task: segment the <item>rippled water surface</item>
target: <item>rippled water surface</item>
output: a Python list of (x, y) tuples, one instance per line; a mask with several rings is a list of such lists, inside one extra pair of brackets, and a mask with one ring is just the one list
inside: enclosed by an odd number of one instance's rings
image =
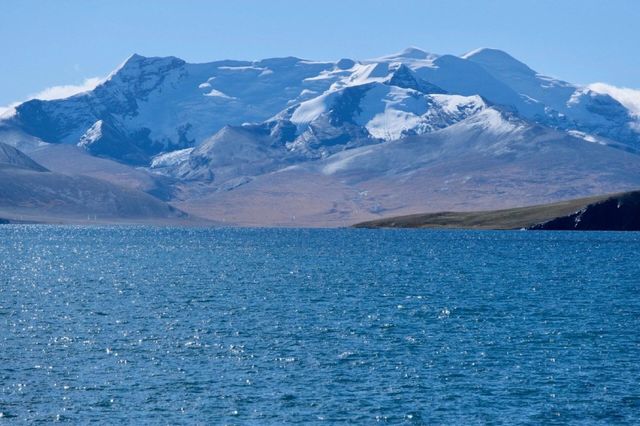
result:
[(106, 228), (2, 226), (0, 230), (0, 410), (4, 420), (89, 422), (277, 424), (284, 423), (405, 423), (409, 424), (546, 423), (640, 423), (640, 233), (467, 232), (419, 231)]

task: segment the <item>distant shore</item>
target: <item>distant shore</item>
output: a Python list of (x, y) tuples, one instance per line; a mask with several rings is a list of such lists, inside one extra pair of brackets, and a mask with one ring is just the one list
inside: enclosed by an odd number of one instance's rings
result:
[[(548, 204), (487, 211), (458, 212), (452, 211), (396, 216), (362, 222), (352, 225), (351, 228), (414, 228), (447, 229), (504, 230), (595, 230), (626, 231), (640, 231), (640, 190), (627, 192), (575, 199)], [(95, 217), (26, 215), (3, 214), (0, 218), (0, 225), (15, 224), (91, 226), (149, 226), (172, 227), (262, 227), (236, 225), (230, 223), (208, 220), (189, 215), (174, 218), (142, 217), (131, 218), (115, 217)]]
[(149, 226), (172, 227), (210, 227), (223, 226), (223, 224), (213, 221), (203, 219), (193, 216), (188, 216), (180, 218), (162, 218), (152, 217), (146, 218), (142, 217), (130, 218), (111, 217), (99, 218), (82, 218), (75, 216), (48, 216), (50, 217), (34, 215), (30, 216), (21, 215), (17, 218), (10, 215), (5, 215), (0, 218), (0, 225), (58, 225), (81, 226)]
[(353, 227), (360, 228), (424, 228), (506, 230), (520, 229), (539, 230), (597, 230), (640, 231), (640, 191), (629, 192), (577, 199), (542, 205), (490, 211), (462, 212), (441, 212), (391, 217), (358, 223)]

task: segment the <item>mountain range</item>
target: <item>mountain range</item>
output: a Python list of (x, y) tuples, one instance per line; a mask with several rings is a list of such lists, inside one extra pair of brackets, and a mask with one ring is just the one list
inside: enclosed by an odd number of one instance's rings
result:
[[(1, 172), (57, 175), (61, 180), (47, 191), (49, 204), (66, 191), (103, 192), (97, 182), (155, 203), (149, 217), (193, 217), (234, 225), (257, 226), (341, 226), (382, 217), (445, 210), (465, 211), (523, 206), (640, 188), (640, 116), (618, 99), (594, 89), (542, 75), (501, 50), (479, 49), (460, 56), (431, 54), (412, 47), (398, 53), (368, 60), (311, 61), (292, 57), (249, 61), (227, 60), (195, 65), (174, 57), (154, 58), (133, 55), (92, 90), (58, 100), (31, 99), (0, 115)], [(96, 205), (76, 199), (77, 204), (56, 212), (56, 217), (106, 214)], [(13, 190), (13, 176), (0, 182), (1, 217), (11, 216), (12, 198), (1, 199)], [(42, 179), (23, 186), (38, 188), (32, 199), (42, 201)], [(33, 217), (47, 217), (49, 211), (36, 202)], [(111, 207), (105, 217), (124, 215)]]

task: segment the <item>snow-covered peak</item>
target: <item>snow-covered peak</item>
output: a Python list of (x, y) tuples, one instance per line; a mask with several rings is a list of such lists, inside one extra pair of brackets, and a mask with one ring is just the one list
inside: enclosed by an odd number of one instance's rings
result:
[(418, 77), (409, 67), (402, 63), (398, 63), (390, 75), (384, 82), (390, 85), (407, 89), (411, 89), (426, 93), (446, 93), (446, 91), (437, 86), (426, 81)]
[(343, 78), (338, 78), (335, 83), (331, 86), (331, 91), (336, 91), (348, 86), (356, 86), (374, 83), (383, 83), (408, 89), (412, 89), (426, 93), (446, 93), (446, 90), (419, 77), (409, 66), (402, 62), (398, 61), (389, 61), (387, 62), (376, 62), (360, 63), (354, 64), (350, 70), (352, 72)]
[(523, 63), (502, 50), (490, 48), (480, 48), (460, 56), (464, 59), (474, 62), (492, 69), (498, 69), (504, 72), (519, 73), (533, 75), (537, 74), (533, 70)]
[(430, 53), (416, 47), (411, 46), (399, 52), (389, 55), (378, 58), (378, 60), (403, 60), (401, 59), (410, 60), (432, 60), (438, 57), (438, 55)]
[(121, 65), (117, 67), (114, 71), (115, 72), (119, 71), (121, 69), (125, 68), (134, 64), (138, 64), (143, 62), (148, 58), (144, 56), (137, 53), (133, 53), (128, 57), (125, 60)]
[(291, 56), (286, 57), (277, 57), (264, 59), (256, 62), (256, 66), (271, 68), (291, 67), (301, 62), (314, 62), (312, 61), (307, 61), (303, 59), (297, 57)]
[[(328, 131), (330, 127), (336, 129), (343, 127), (357, 126), (366, 130), (372, 138), (386, 141), (395, 140), (407, 135), (427, 133), (450, 125), (474, 114), (487, 106), (480, 96), (467, 96), (436, 94), (429, 94), (414, 88), (388, 84), (388, 80), (381, 83), (375, 81), (363, 85), (346, 87), (304, 102), (290, 110), (289, 114), (280, 114), (278, 119), (288, 119), (296, 125), (304, 143), (313, 137), (314, 143), (319, 144), (317, 134), (330, 134), (335, 137), (338, 130)], [(292, 145), (300, 144), (300, 140)]]
[(146, 57), (135, 53), (130, 56), (110, 74), (110, 78), (119, 75), (135, 74), (141, 70), (150, 71), (160, 71), (165, 70), (168, 68), (174, 68), (185, 64), (186, 62), (183, 60), (173, 56), (163, 57)]
[[(528, 104), (532, 108), (519, 108), (519, 112), (526, 118), (533, 119), (547, 125), (558, 126), (568, 126), (567, 122), (585, 119), (599, 121), (603, 118), (595, 111), (580, 111), (580, 117), (575, 116), (577, 109), (573, 108), (577, 99), (583, 96), (584, 92), (580, 87), (561, 80), (540, 74), (505, 52), (496, 49), (482, 48), (468, 53), (462, 56), (463, 59), (478, 65), (496, 79), (519, 95), (523, 104)], [(534, 108), (537, 106), (544, 106), (544, 111)]]
[(423, 50), (416, 47), (411, 46), (401, 51), (398, 55), (400, 57), (415, 59), (425, 59), (429, 57), (430, 55), (429, 53)]
[(125, 86), (125, 90), (136, 92), (142, 90), (147, 94), (161, 83), (170, 72), (184, 66), (187, 62), (175, 57), (145, 57), (137, 54), (133, 54), (120, 66), (116, 70), (112, 72), (103, 84), (99, 88), (104, 86), (115, 85)]

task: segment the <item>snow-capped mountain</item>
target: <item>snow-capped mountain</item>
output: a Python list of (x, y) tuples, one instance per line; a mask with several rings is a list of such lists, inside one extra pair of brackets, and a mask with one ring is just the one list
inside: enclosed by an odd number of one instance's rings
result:
[(289, 108), (274, 118), (259, 125), (227, 126), (193, 150), (183, 150), (179, 156), (173, 153), (157, 156), (152, 165), (182, 179), (214, 181), (222, 184), (225, 180), (244, 176), (255, 176), (287, 165), (326, 158), (332, 155), (358, 147), (384, 143), (415, 135), (420, 135), (443, 129), (489, 108), (480, 96), (428, 94), (409, 89), (373, 82), (362, 85), (345, 87)]
[[(316, 226), (344, 226), (370, 218), (439, 211), (487, 210), (543, 203), (592, 195), (630, 190), (640, 186), (639, 155), (596, 143), (590, 143), (581, 138), (524, 120), (511, 113), (491, 108), (484, 109), (443, 129), (390, 141), (346, 149), (321, 159), (286, 164), (269, 162), (270, 155), (262, 155), (260, 163), (262, 168), (258, 173), (247, 168), (239, 172), (210, 162), (201, 168), (191, 163), (187, 170), (211, 171), (213, 175), (211, 184), (203, 187), (200, 180), (185, 186), (183, 194), (174, 201), (176, 206), (197, 215), (241, 225)], [(267, 138), (262, 146), (267, 146), (272, 140)]]
[(149, 58), (133, 55), (92, 91), (61, 100), (45, 101), (34, 99), (17, 106), (13, 116), (2, 120), (0, 127), (16, 129), (50, 143), (79, 144), (96, 155), (108, 157), (135, 164), (147, 164), (154, 154), (195, 146), (226, 125), (239, 125), (245, 122), (263, 121), (277, 113), (290, 104), (327, 90), (334, 78), (322, 78), (322, 72), (330, 70), (338, 74), (337, 64), (305, 61), (295, 58), (280, 58), (254, 62), (236, 61), (223, 61), (206, 64), (188, 64), (177, 58)]
[(639, 119), (627, 108), (608, 94), (599, 93), (587, 87), (581, 87), (539, 74), (504, 52), (493, 49), (480, 49), (462, 56), (466, 59), (479, 65), (519, 94), (544, 106), (545, 112), (543, 116), (529, 115), (523, 112), (523, 116), (532, 119), (541, 124), (565, 130), (582, 132), (615, 140), (629, 148), (640, 150), (640, 133), (638, 129)]
[[(249, 217), (258, 203), (262, 212), (275, 208), (273, 215), (264, 214), (265, 224), (285, 223), (288, 214), (316, 225), (331, 217), (337, 225), (391, 211), (395, 214), (426, 211), (436, 206), (470, 208), (527, 204), (640, 186), (640, 116), (609, 94), (542, 75), (506, 53), (495, 49), (479, 49), (460, 56), (431, 54), (412, 47), (399, 53), (367, 60), (313, 61), (290, 57), (250, 61), (227, 60), (194, 65), (177, 58), (147, 58), (134, 54), (94, 89), (65, 99), (26, 101), (0, 117), (0, 140), (35, 154), (67, 174), (74, 167), (64, 163), (63, 151), (49, 147), (71, 144), (73, 158), (82, 158), (81, 151), (104, 159), (91, 162), (91, 176), (102, 176), (113, 182), (136, 182), (173, 201), (182, 208), (219, 221), (246, 208)], [(140, 177), (144, 170), (156, 177)], [(253, 224), (251, 217), (237, 223)], [(121, 170), (134, 165), (140, 170)]]
[[(489, 103), (518, 113), (521, 117), (554, 128), (577, 131), (613, 140), (635, 150), (640, 144), (637, 121), (624, 106), (610, 96), (541, 75), (505, 53), (497, 50), (482, 49), (460, 56), (429, 54), (413, 47), (396, 54), (370, 60), (357, 61), (348, 59), (331, 62), (318, 62), (292, 58), (278, 58), (255, 61), (221, 61), (203, 64), (189, 64), (177, 58), (147, 58), (134, 54), (93, 90), (66, 99), (47, 101), (33, 99), (17, 106), (14, 115), (0, 120), (0, 128), (51, 143), (78, 144), (93, 154), (135, 164), (148, 164), (154, 155), (197, 146), (225, 126), (262, 122), (276, 115), (294, 111), (291, 119), (298, 127), (319, 109), (338, 98), (343, 99), (342, 108), (363, 109), (358, 125), (364, 124), (371, 137), (387, 140), (439, 124), (424, 115), (441, 114), (432, 110), (425, 99), (411, 98), (417, 93), (443, 96), (431, 98), (432, 105), (458, 102), (446, 100), (446, 95), (479, 96)], [(396, 103), (396, 107), (386, 108), (387, 114), (367, 116), (378, 112), (384, 103)], [(441, 117), (440, 126), (445, 125), (449, 118)]]

